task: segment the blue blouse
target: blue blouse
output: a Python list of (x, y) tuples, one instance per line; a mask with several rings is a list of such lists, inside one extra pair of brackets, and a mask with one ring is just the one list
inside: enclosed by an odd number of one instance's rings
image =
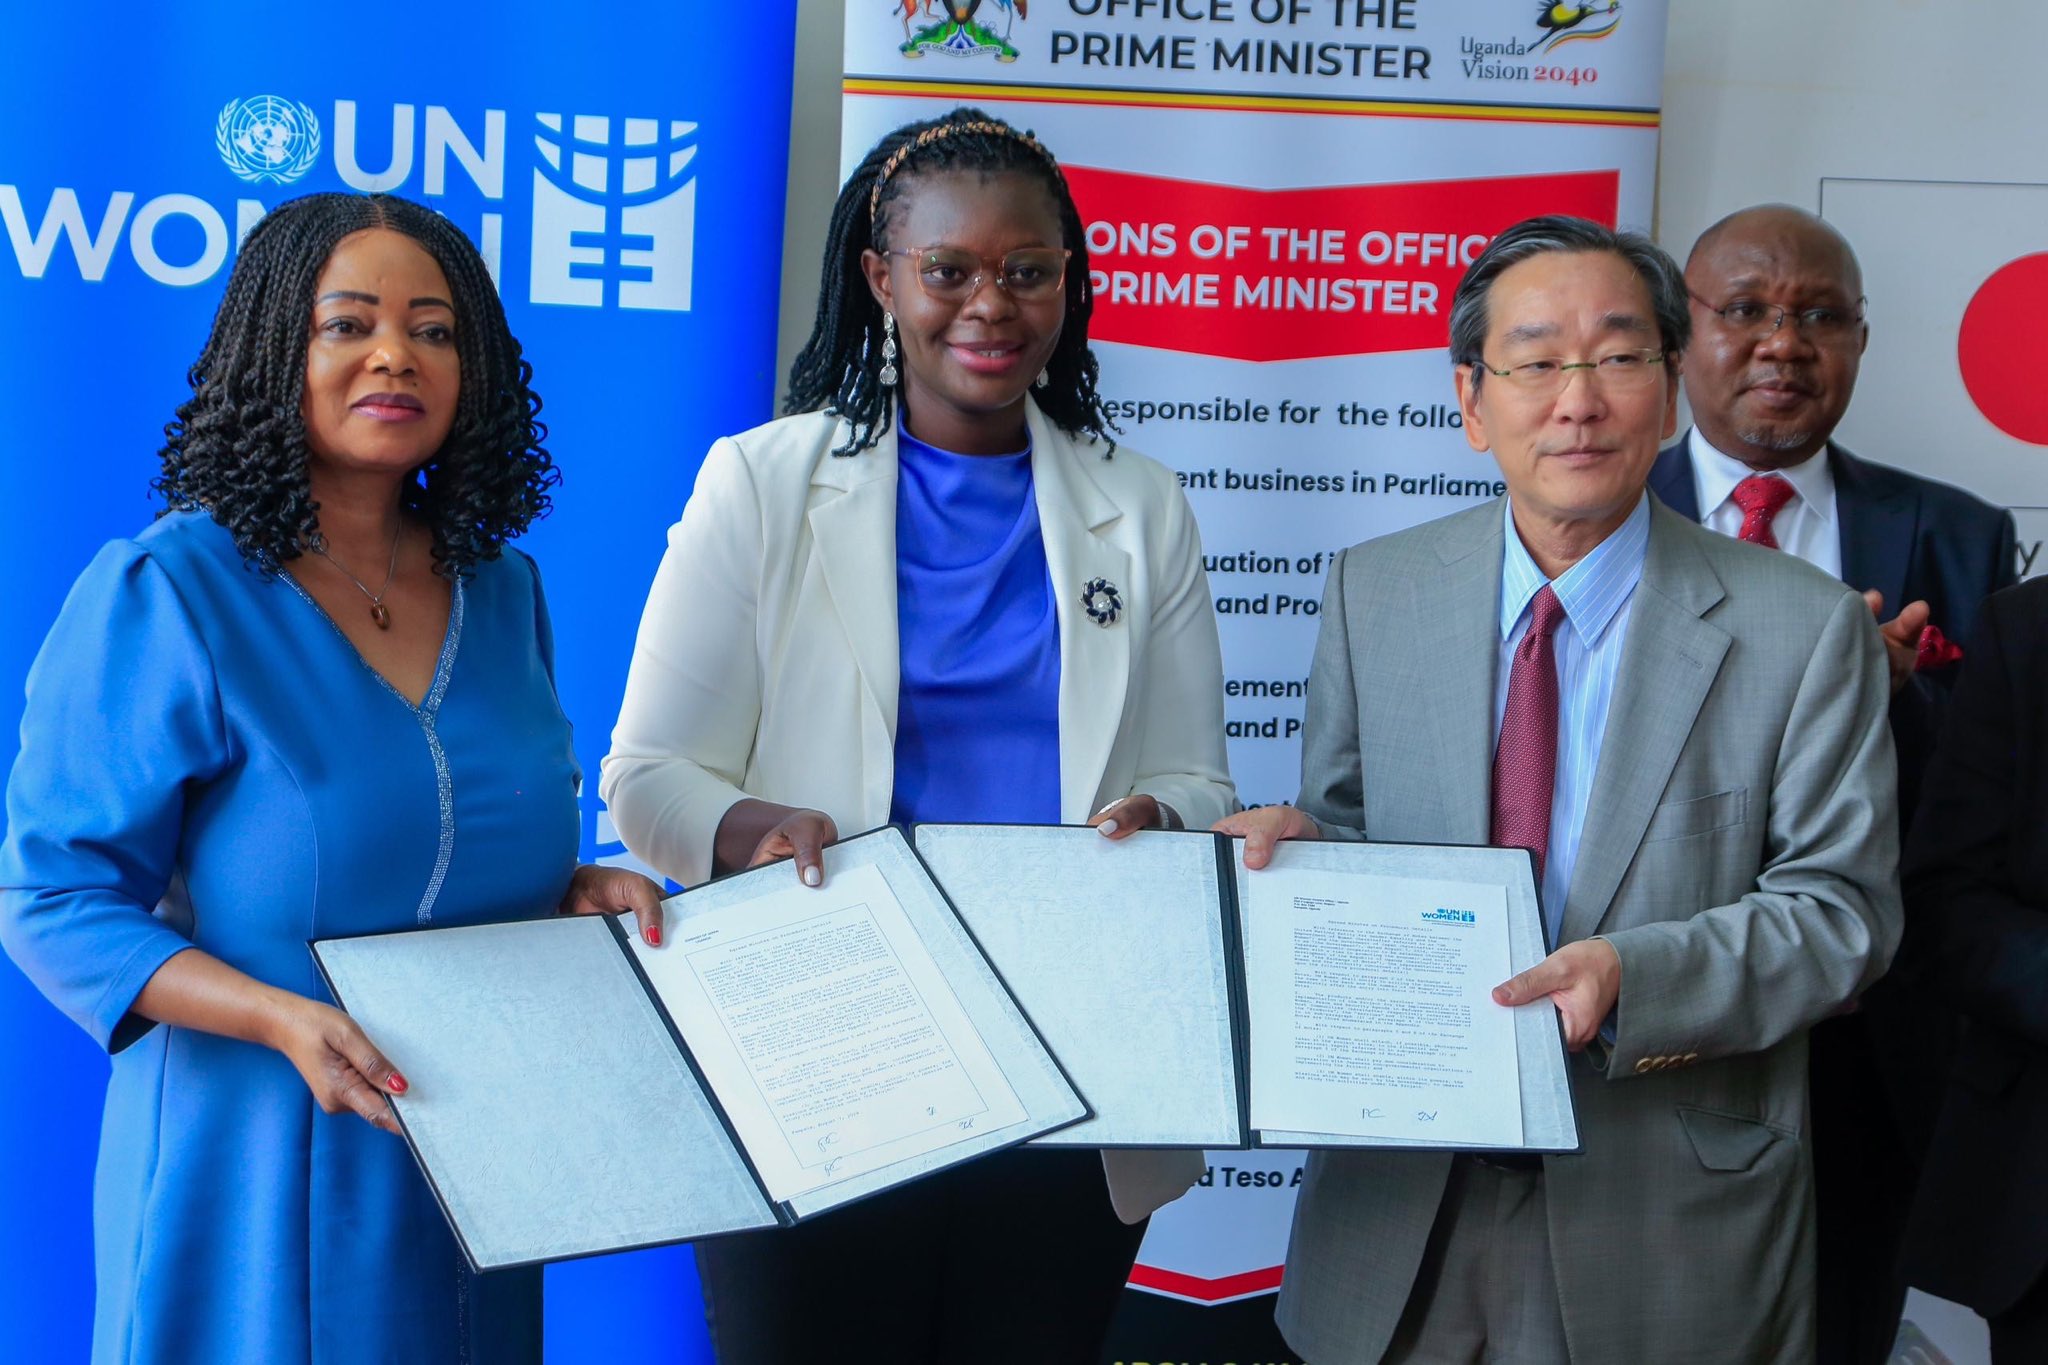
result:
[(551, 638), (537, 572), (514, 551), (454, 586), (448, 628), (428, 696), (416, 707), (375, 674), (327, 616), (289, 577), (250, 571), (225, 530), (201, 513), (179, 513), (101, 551), (75, 585), (29, 676), (22, 747), (8, 786), (8, 835), (0, 850), (0, 944), (44, 993), (113, 1054), (95, 1183), (96, 1363), (263, 1361), (270, 1365), (539, 1361), (540, 1272), (470, 1274), (405, 1144), (351, 1114), (325, 1115), (285, 1057), (255, 1044), (151, 1023), (129, 1012), (136, 995), (165, 960), (194, 945), (264, 982), (326, 1001), (307, 943), (317, 937), (550, 914), (568, 884), (578, 848), (575, 757), (552, 681)]
[(1056, 613), (1032, 481), (1030, 449), (1000, 457), (963, 455), (937, 449), (898, 429), (897, 594), (901, 663), (891, 820), (1058, 822), (1060, 811), (1058, 690), (1060, 662)]

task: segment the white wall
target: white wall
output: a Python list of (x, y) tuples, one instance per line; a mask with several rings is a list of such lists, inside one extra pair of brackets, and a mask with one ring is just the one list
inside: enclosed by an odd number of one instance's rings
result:
[[(846, 0), (798, 0), (796, 50), (792, 106), (792, 135), (783, 259), (783, 291), (779, 332), (778, 403), (784, 390), (791, 362), (808, 337), (815, 314), (826, 229), (839, 181), (840, 104)], [(856, 0), (873, 7), (881, 0)]]
[(2048, 7), (2035, 0), (1673, 0), (1668, 32), (1658, 229), (1663, 244), (1682, 254), (1708, 223), (1745, 204), (1777, 199), (1815, 209), (1822, 176), (2048, 182), (2048, 141), (2040, 134), (2048, 103), (2040, 66), (2048, 37)]

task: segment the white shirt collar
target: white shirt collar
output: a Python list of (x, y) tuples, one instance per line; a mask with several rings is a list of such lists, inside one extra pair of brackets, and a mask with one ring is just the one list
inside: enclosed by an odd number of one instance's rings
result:
[[(1688, 436), (1701, 519), (1705, 521), (1730, 500), (1733, 489), (1742, 479), (1758, 472), (1718, 450), (1706, 440), (1696, 425)], [(1789, 481), (1800, 501), (1829, 528), (1835, 527), (1835, 501), (1833, 479), (1824, 448), (1799, 463), (1773, 472)]]

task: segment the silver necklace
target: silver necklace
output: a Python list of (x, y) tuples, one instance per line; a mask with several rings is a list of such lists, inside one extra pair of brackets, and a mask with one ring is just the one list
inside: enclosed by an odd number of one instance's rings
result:
[(390, 614), (383, 601), (394, 577), (396, 561), (404, 527), (402, 521), (394, 538), (385, 581), (375, 594), (326, 548), (324, 538), (314, 547), (315, 552), (346, 576), (370, 602), (369, 613), (377, 628), (387, 631), (390, 627)]

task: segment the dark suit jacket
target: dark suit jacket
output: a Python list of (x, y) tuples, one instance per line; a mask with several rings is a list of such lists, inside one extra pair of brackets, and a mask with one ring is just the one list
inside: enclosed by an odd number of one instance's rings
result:
[(1908, 1231), (1907, 1269), (1910, 1282), (1993, 1316), (2010, 1307), (2048, 1266), (2048, 581), (2035, 580), (1991, 598), (1966, 648), (1967, 658), (1925, 786), (1904, 869), (1909, 924), (1898, 970), (1964, 1013), (1966, 1030), (1953, 1063)]
[[(2016, 537), (2011, 514), (1955, 487), (1858, 458), (1832, 442), (1826, 451), (1836, 490), (1843, 581), (1857, 590), (1877, 589), (1883, 594), (1887, 619), (1908, 602), (1929, 602), (1932, 622), (1958, 644), (1972, 631), (1980, 604), (1993, 592), (2013, 584), (2017, 576)], [(1961, 670), (1954, 666), (1919, 674), (1894, 698), (1890, 715), (1898, 759), (1902, 818), (1910, 819), (1945, 703)], [(1649, 479), (1650, 487), (1668, 506), (1695, 521), (1700, 519), (1688, 434), (1659, 454)]]

